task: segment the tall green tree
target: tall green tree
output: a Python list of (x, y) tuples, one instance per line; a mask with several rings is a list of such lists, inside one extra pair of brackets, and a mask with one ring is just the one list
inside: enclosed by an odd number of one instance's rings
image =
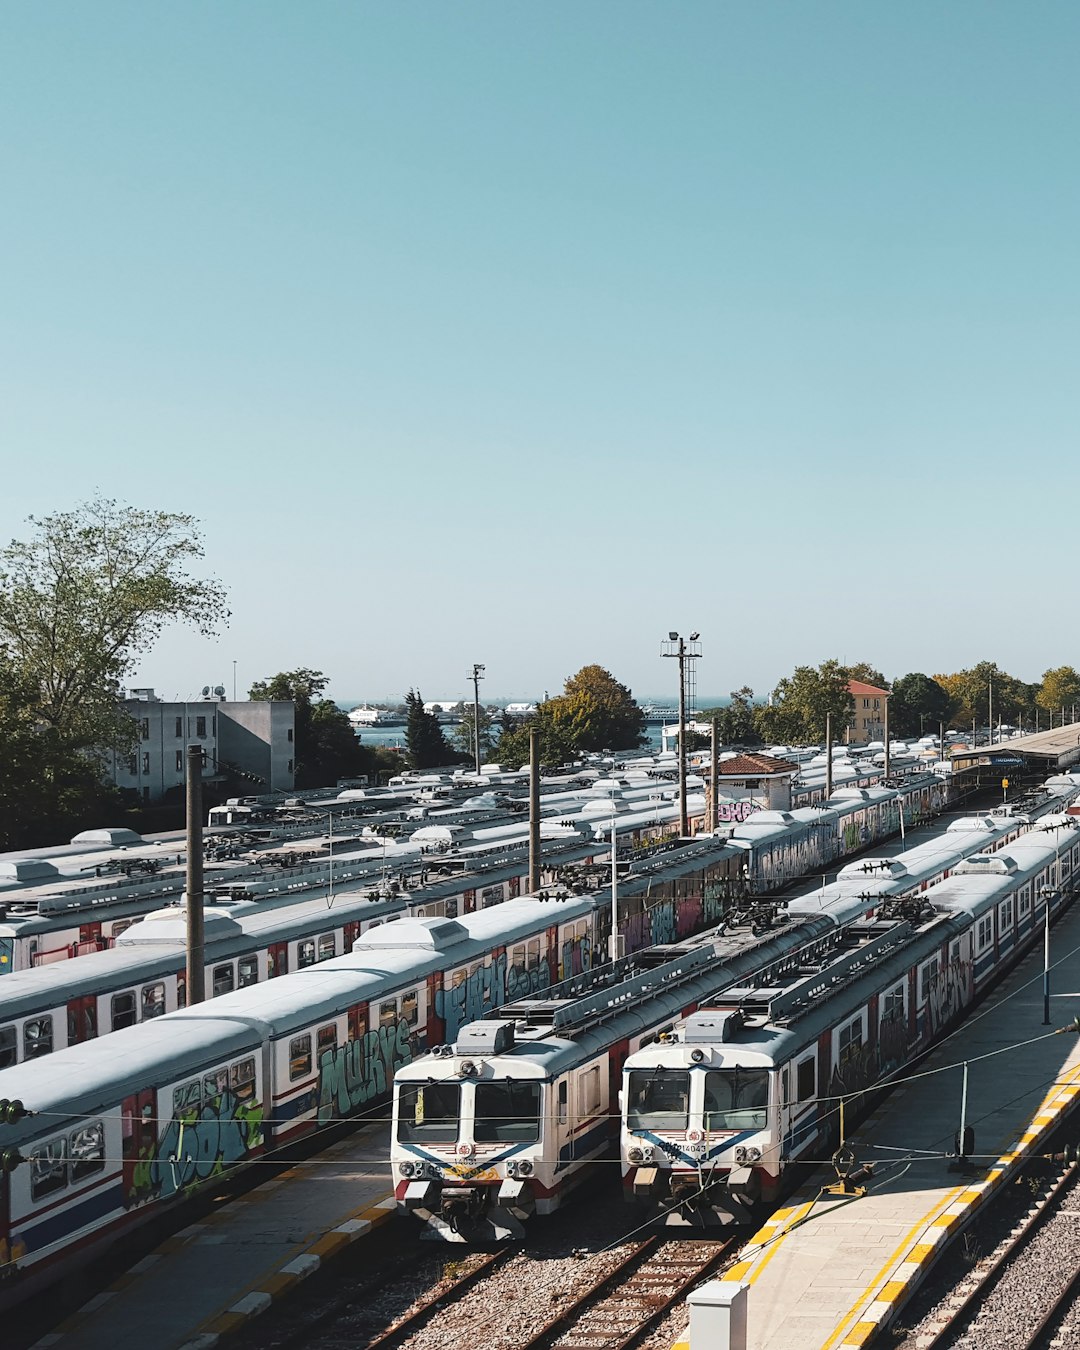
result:
[(987, 725), (992, 712), (994, 724), (1000, 719), (1014, 724), (1032, 716), (1031, 689), (1026, 683), (1000, 669), (996, 662), (984, 660), (972, 667), (949, 675), (937, 675), (933, 678), (949, 695), (952, 701), (953, 719), (961, 725), (967, 726), (974, 722), (981, 726)]
[(365, 755), (346, 714), (331, 700), (323, 696), (330, 679), (321, 672), (305, 668), (292, 671), (280, 673), (252, 685), (248, 695), (252, 700), (291, 701), (294, 705), (294, 776), (297, 789), (331, 786), (340, 779), (370, 772), (369, 756)]
[(645, 742), (645, 717), (628, 688), (597, 663), (584, 667), (565, 681), (563, 693), (547, 701), (547, 710), (553, 724), (564, 732), (578, 752), (637, 748)]
[(920, 672), (913, 672), (900, 677), (893, 682), (889, 706), (890, 732), (903, 738), (938, 732), (940, 724), (949, 722), (953, 706), (947, 690), (934, 679)]
[(410, 689), (406, 695), (407, 722), (405, 735), (409, 765), (413, 770), (440, 767), (457, 761), (459, 757), (447, 742), (441, 725), (436, 715), (425, 711), (424, 704), (420, 691)]
[(538, 736), (538, 753), (541, 767), (554, 768), (573, 761), (579, 753), (566, 724), (555, 722), (551, 715), (551, 699), (538, 704), (535, 713), (516, 718), (504, 713), (502, 720), (500, 736), (494, 752), (500, 765), (516, 770), (529, 764), (531, 751), (530, 742), (531, 732), (535, 730)]
[(718, 722), (718, 736), (722, 744), (729, 745), (738, 744), (752, 746), (761, 744), (761, 738), (755, 720), (754, 690), (747, 685), (731, 692), (730, 703), (726, 706), (704, 711), (698, 720), (709, 722), (715, 716)]
[(1048, 710), (1052, 714), (1066, 708), (1066, 715), (1071, 717), (1071, 711), (1074, 705), (1080, 705), (1080, 675), (1073, 667), (1066, 665), (1045, 671), (1034, 699), (1040, 709)]
[(100, 497), (68, 511), (29, 520), (35, 531), (27, 541), (14, 541), (0, 552), (0, 640), (17, 675), (32, 684), (36, 717), (57, 732), (71, 749), (127, 748), (132, 727), (116, 704), (121, 682), (169, 623), (183, 623), (208, 636), (228, 617), (223, 587), (216, 581), (194, 577), (188, 569), (205, 555), (196, 523), (189, 515), (137, 509)]
[(820, 667), (799, 666), (790, 676), (781, 680), (774, 689), (768, 706), (757, 708), (755, 722), (763, 739), (794, 744), (819, 743), (825, 739), (827, 714), (831, 714), (834, 740), (840, 740), (854, 712), (854, 701), (847, 688), (849, 677), (848, 668), (834, 659), (820, 663)]
[(474, 753), (474, 724), (479, 725), (479, 743), (481, 763), (489, 761), (497, 739), (496, 724), (495, 718), (490, 710), (480, 705), (478, 723), (474, 703), (461, 703), (460, 708), (461, 722), (454, 728), (451, 737), (452, 744), (459, 754), (472, 760)]

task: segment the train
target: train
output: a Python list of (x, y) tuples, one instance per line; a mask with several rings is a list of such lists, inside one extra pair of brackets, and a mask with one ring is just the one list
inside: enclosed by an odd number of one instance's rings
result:
[[(935, 890), (976, 858), (986, 867), (1028, 838), (1030, 818), (1002, 815), (956, 819), (940, 837), (891, 858), (848, 863), (835, 882), (797, 897), (733, 906), (718, 929), (643, 953), (648, 973), (631, 964), (621, 985), (614, 983), (610, 966), (533, 997), (489, 1011), (450, 1043), (404, 1066), (396, 1076), (390, 1161), (399, 1209), (421, 1221), (423, 1237), (452, 1242), (487, 1241), (523, 1237), (528, 1216), (555, 1211), (619, 1134), (618, 1096), (623, 1065), (648, 1056), (654, 1045), (701, 1006), (711, 1007), (725, 989), (812, 967), (864, 945), (863, 932), (893, 913), (917, 919), (930, 913)], [(501, 1096), (521, 1109), (512, 1133), (500, 1132), (488, 1106)], [(1042, 813), (1069, 801), (1080, 783), (1069, 783), (1043, 798)], [(663, 977), (658, 962), (671, 972), (685, 960), (691, 979), (682, 983)]]
[(668, 1226), (712, 1227), (754, 1218), (761, 1206), (776, 1202), (797, 1163), (833, 1156), (840, 1140), (842, 1103), (849, 1123), (867, 1110), (879, 1090), (956, 1024), (975, 1000), (1039, 940), (1048, 924), (1074, 897), (1080, 866), (1080, 817), (1066, 814), (1049, 817), (1006, 849), (972, 856), (922, 895), (919, 910), (883, 908), (847, 929), (848, 949), (824, 952), (819, 962), (788, 970), (778, 963), (694, 1010), (663, 1037), (628, 1056), (622, 1067), (621, 1167), (625, 1196), (649, 1220)]

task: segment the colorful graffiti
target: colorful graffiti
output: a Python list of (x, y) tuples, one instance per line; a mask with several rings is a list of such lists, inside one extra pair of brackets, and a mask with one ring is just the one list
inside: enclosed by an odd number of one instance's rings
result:
[(757, 803), (750, 799), (744, 799), (735, 801), (720, 801), (717, 806), (717, 823), (742, 823), (761, 808)]
[(318, 1090), (318, 1120), (320, 1124), (352, 1114), (362, 1105), (388, 1093), (395, 1071), (413, 1058), (415, 1048), (410, 1036), (412, 1028), (404, 1018), (395, 1024), (391, 1023), (371, 1030), (343, 1045), (326, 1049), (319, 1059)]
[(973, 971), (971, 961), (954, 960), (936, 973), (928, 984), (926, 1005), (920, 1016), (920, 1035), (925, 1040), (935, 1037), (957, 1017), (965, 1006), (971, 1002), (973, 991)]
[(263, 1106), (254, 1099), (241, 1100), (230, 1089), (172, 1120), (156, 1144), (151, 1156), (139, 1160), (133, 1170), (131, 1200), (168, 1197), (207, 1180), (242, 1160), (263, 1143)]

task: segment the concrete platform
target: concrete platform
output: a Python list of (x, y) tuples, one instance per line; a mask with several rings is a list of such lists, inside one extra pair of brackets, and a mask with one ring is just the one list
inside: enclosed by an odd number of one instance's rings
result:
[[(860, 1162), (873, 1161), (877, 1174), (864, 1198), (821, 1196), (819, 1187), (833, 1178), (822, 1170), (754, 1235), (740, 1262), (722, 1278), (749, 1283), (747, 1350), (851, 1350), (865, 1345), (892, 1322), (946, 1246), (993, 1193), (1009, 1181), (1027, 1155), (1041, 1151), (1046, 1138), (1080, 1093), (1080, 1036), (1053, 1033), (1080, 1015), (1080, 905), (1076, 905), (1052, 929), (1053, 988), (1051, 1027), (1043, 1027), (1042, 951), (1032, 954), (917, 1071), (923, 1075), (902, 1086), (849, 1139)], [(948, 1169), (960, 1118), (963, 1061), (969, 1061), (968, 1123), (976, 1132), (971, 1174), (964, 1177)]]
[(156, 1350), (212, 1350), (221, 1336), (260, 1313), (340, 1250), (389, 1220), (394, 1212), (388, 1168), (389, 1126), (382, 1124), (367, 1126), (317, 1156), (301, 1162), (165, 1241), (53, 1331), (36, 1342), (33, 1350), (122, 1350), (152, 1342)]

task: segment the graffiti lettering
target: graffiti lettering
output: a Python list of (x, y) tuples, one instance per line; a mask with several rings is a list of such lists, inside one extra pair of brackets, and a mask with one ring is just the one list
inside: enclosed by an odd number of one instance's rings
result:
[(145, 1198), (149, 1195), (166, 1197), (204, 1181), (240, 1161), (263, 1141), (263, 1107), (255, 1101), (241, 1102), (230, 1090), (202, 1105), (196, 1113), (172, 1120), (157, 1144), (154, 1156), (136, 1166), (133, 1178), (133, 1197)]
[(360, 1106), (387, 1093), (392, 1082), (394, 1072), (414, 1056), (409, 1023), (402, 1018), (397, 1023), (378, 1027), (341, 1046), (325, 1050), (319, 1060), (318, 1119), (320, 1124), (332, 1119), (350, 1115)]
[(461, 1027), (472, 1021), (482, 1019), (486, 1014), (506, 1001), (506, 973), (507, 961), (505, 952), (492, 957), (489, 964), (479, 966), (453, 986), (435, 992), (435, 1013), (446, 1023), (445, 1040), (452, 1043)]
[(761, 809), (759, 805), (750, 799), (741, 799), (743, 800), (719, 802), (717, 806), (717, 819), (719, 823), (742, 823), (754, 813)]

